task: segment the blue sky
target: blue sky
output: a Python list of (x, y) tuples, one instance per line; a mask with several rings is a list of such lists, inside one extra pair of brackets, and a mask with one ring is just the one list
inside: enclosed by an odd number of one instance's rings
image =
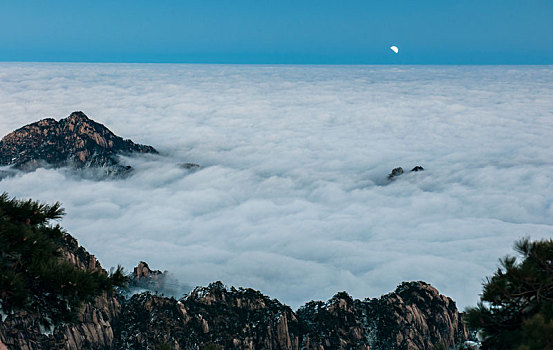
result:
[[(465, 0), (331, 1), (203, 0), (199, 1), (141, 0), (82, 1), (50, 0), (14, 1), (0, 0), (0, 61), (153, 62), (228, 63), (355, 64), (553, 64), (553, 0)], [(401, 51), (396, 55), (389, 50), (389, 45), (397, 45)]]

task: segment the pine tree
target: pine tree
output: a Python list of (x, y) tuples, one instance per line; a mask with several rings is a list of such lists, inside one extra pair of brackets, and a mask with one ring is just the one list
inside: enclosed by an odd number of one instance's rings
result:
[(30, 200), (24, 201), (9, 197), (5, 192), (0, 197), (0, 308), (8, 313), (23, 309), (41, 314), (46, 325), (74, 321), (82, 303), (88, 301), (105, 292), (112, 292), (116, 286), (123, 286), (129, 281), (120, 266), (109, 274), (102, 270), (87, 271), (78, 268), (62, 258), (64, 232), (58, 224), (54, 225), (49, 222), (62, 218), (64, 210), (59, 203), (49, 205)]
[(466, 315), (468, 326), (480, 332), (484, 339), (482, 343), (482, 349), (553, 350), (553, 240), (547, 240), (530, 242), (527, 238), (515, 243), (515, 249), (523, 259), (519, 262), (516, 257), (508, 256), (500, 260), (500, 266), (494, 275), (486, 280), (480, 302), (477, 307), (468, 309)]

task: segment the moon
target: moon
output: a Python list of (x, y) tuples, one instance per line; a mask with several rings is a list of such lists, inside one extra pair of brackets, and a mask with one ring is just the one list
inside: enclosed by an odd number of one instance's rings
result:
[(399, 50), (397, 46), (391, 46), (390, 48), (396, 55), (399, 51)]

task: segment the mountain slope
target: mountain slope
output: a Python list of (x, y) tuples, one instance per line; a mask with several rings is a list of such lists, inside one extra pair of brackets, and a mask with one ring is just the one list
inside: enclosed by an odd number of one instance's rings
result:
[(18, 129), (6, 135), (0, 142), (0, 165), (13, 167), (23, 170), (33, 170), (39, 167), (59, 167), (68, 166), (76, 168), (101, 167), (111, 168), (115, 171), (123, 171), (130, 168), (120, 164), (117, 156), (134, 153), (158, 153), (153, 147), (134, 143), (130, 140), (126, 140), (116, 135), (103, 125), (90, 119), (83, 112), (73, 112), (69, 117), (57, 121), (51, 118), (41, 120)]

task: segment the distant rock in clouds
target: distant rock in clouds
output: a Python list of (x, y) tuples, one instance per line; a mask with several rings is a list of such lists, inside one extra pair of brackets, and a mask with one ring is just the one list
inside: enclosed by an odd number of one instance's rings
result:
[[(404, 172), (403, 168), (401, 167), (396, 167), (398, 168), (394, 168), (388, 176), (388, 179), (391, 180), (403, 174)], [(421, 166), (414, 166), (416, 167), (412, 168), (410, 172), (415, 172), (424, 171), (424, 168)]]
[(40, 167), (69, 167), (78, 169), (93, 168), (103, 168), (106, 175), (124, 175), (133, 170), (131, 166), (120, 164), (118, 156), (136, 153), (145, 153), (158, 154), (157, 150), (151, 146), (136, 144), (131, 140), (120, 138), (103, 125), (90, 119), (82, 112), (73, 112), (69, 117), (57, 121), (52, 118), (47, 118), (25, 126), (6, 135), (0, 142), (0, 166), (8, 166), (25, 171), (32, 171)]

